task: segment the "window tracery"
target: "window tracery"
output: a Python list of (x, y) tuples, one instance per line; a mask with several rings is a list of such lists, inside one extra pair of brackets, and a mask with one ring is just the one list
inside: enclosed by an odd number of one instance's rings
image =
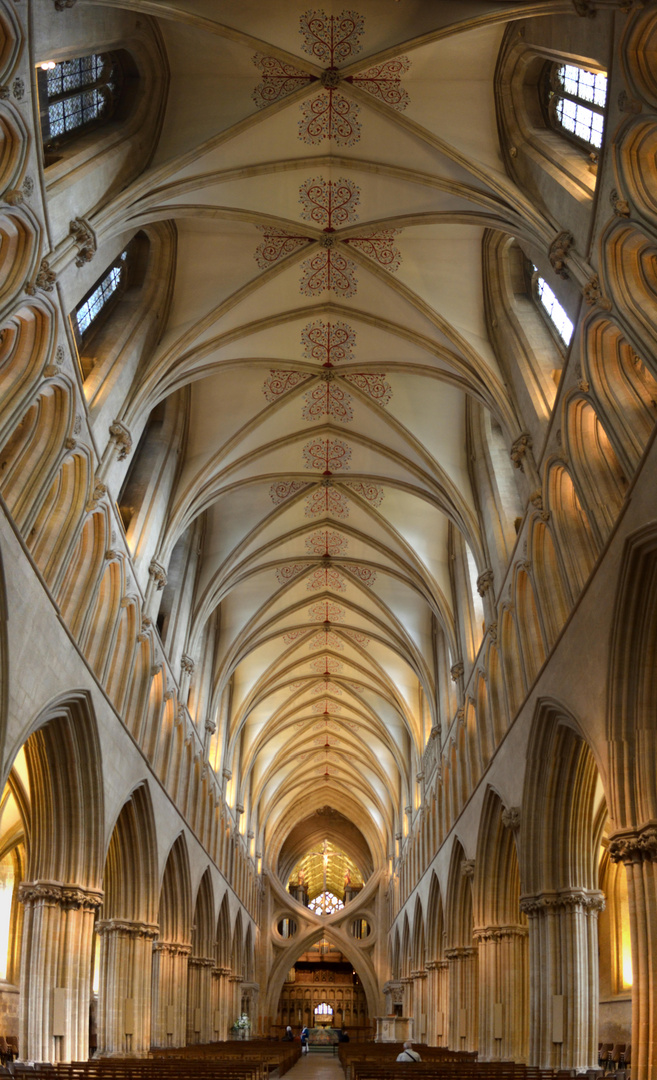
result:
[(46, 151), (53, 150), (63, 140), (91, 127), (104, 123), (113, 116), (122, 88), (122, 67), (118, 57), (110, 53), (96, 53), (85, 56), (70, 58), (54, 64), (44, 64), (36, 71), (40, 102), (42, 138)]
[(601, 148), (603, 139), (607, 88), (607, 76), (605, 71), (595, 71), (570, 64), (550, 64), (547, 69), (546, 105), (548, 118), (551, 126), (564, 133), (585, 148), (595, 152)]
[(538, 307), (546, 321), (561, 343), (567, 347), (572, 339), (574, 325), (548, 283), (540, 274), (537, 267), (533, 265), (532, 290)]

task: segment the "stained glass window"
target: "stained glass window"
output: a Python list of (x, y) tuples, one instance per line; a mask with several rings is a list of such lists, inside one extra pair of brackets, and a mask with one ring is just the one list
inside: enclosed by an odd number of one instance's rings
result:
[(551, 65), (548, 75), (548, 89), (547, 93), (549, 118), (552, 125), (574, 137), (580, 143), (594, 150), (601, 148), (604, 129), (604, 116), (607, 94), (607, 76), (605, 72), (590, 70), (569, 64)]
[(127, 268), (127, 250), (124, 250), (117, 261), (110, 269), (93, 291), (76, 311), (75, 316), (79, 332), (81, 336), (98, 316), (123, 282)]
[(44, 102), (40, 100), (44, 142), (55, 140), (95, 123), (107, 120), (112, 113), (120, 89), (121, 69), (120, 63), (109, 54), (92, 54), (84, 57), (76, 57), (57, 63), (50, 69), (38, 71), (40, 98), (47, 97), (47, 109)]

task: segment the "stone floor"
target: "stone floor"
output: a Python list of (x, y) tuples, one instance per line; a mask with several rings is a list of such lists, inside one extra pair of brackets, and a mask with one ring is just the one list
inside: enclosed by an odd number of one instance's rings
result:
[(298, 1061), (285, 1075), (285, 1080), (335, 1080), (344, 1080), (344, 1073), (337, 1056), (329, 1053), (314, 1053), (302, 1054)]

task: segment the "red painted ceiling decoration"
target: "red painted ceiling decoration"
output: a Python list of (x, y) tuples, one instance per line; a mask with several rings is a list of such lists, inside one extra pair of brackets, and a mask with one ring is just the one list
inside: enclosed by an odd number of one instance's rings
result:
[(307, 179), (299, 188), (299, 200), (301, 207), (301, 218), (321, 229), (333, 232), (338, 227), (353, 223), (358, 220), (357, 210), (360, 200), (360, 188), (353, 181), (343, 178), (325, 181), (321, 176)]
[(314, 439), (305, 444), (302, 451), (304, 468), (322, 471), (324, 476), (329, 476), (338, 471), (348, 471), (351, 467), (352, 449), (344, 440), (328, 438)]
[(319, 657), (312, 660), (309, 665), (311, 669), (316, 672), (321, 672), (327, 674), (336, 674), (343, 670), (344, 664), (336, 658), (331, 656)]
[(305, 392), (302, 419), (309, 421), (321, 420), (325, 417), (329, 417), (337, 422), (348, 423), (353, 420), (353, 412), (352, 397), (346, 389), (334, 380), (331, 373), (327, 372), (320, 383)]
[(261, 109), (278, 102), (302, 88), (313, 86), (316, 92), (301, 104), (301, 118), (298, 124), (298, 138), (307, 145), (318, 145), (324, 140), (334, 141), (337, 146), (354, 146), (361, 138), (360, 105), (349, 96), (349, 87), (353, 86), (366, 92), (382, 103), (398, 111), (404, 111), (409, 103), (409, 96), (400, 79), (411, 67), (407, 56), (394, 57), (347, 76), (341, 74), (340, 65), (351, 64), (362, 48), (361, 41), (366, 21), (358, 12), (345, 10), (339, 16), (328, 15), (322, 10), (310, 10), (301, 15), (300, 26), (303, 51), (325, 69), (320, 76), (273, 56), (255, 53), (253, 61), (263, 78), (252, 94), (256, 106)]
[(348, 323), (338, 321), (325, 323), (321, 320), (316, 320), (307, 324), (301, 331), (301, 343), (304, 350), (303, 354), (304, 358), (318, 361), (323, 367), (330, 367), (342, 361), (353, 361), (353, 349), (356, 343), (356, 333)]
[(334, 556), (345, 553), (348, 547), (348, 538), (343, 536), (333, 530), (325, 529), (312, 533), (305, 541), (306, 550), (311, 554), (323, 556)]
[(365, 585), (367, 588), (371, 588), (375, 581), (377, 576), (376, 571), (370, 568), (354, 563), (344, 563), (346, 569), (359, 580), (361, 584)]
[(300, 628), (286, 632), (283, 636), (284, 643), (291, 644), (308, 633), (308, 628)]
[(366, 647), (370, 644), (370, 638), (366, 635), (360, 632), (352, 630), (344, 630), (343, 632), (349, 636), (356, 644)]
[(272, 484), (270, 488), (270, 496), (275, 505), (278, 505), (294, 495), (306, 487), (306, 482), (290, 480), (288, 481), (278, 481)]
[(345, 609), (338, 605), (330, 601), (323, 601), (308, 608), (308, 616), (311, 621), (318, 622), (343, 622), (346, 617)]
[(309, 643), (309, 648), (313, 650), (324, 648), (339, 651), (344, 650), (344, 643), (338, 634), (327, 627), (319, 631), (312, 637)]
[(310, 492), (306, 499), (305, 516), (310, 518), (329, 515), (344, 521), (349, 515), (349, 505), (347, 497), (342, 491), (331, 485), (330, 481), (326, 481), (319, 487)]
[(321, 713), (329, 710), (334, 713), (338, 713), (343, 710), (340, 704), (326, 700), (315, 701), (311, 707), (314, 713)]
[(318, 252), (301, 262), (302, 276), (300, 283), (300, 293), (308, 297), (315, 297), (325, 292), (331, 292), (345, 299), (352, 297), (357, 291), (358, 280), (355, 263), (333, 247), (322, 247)]
[(367, 482), (346, 480), (344, 485), (349, 487), (354, 493), (367, 501), (375, 508), (381, 505), (384, 497), (384, 491), (381, 486)]
[(291, 370), (284, 370), (272, 369), (265, 381), (263, 387), (263, 392), (267, 401), (272, 403), (288, 392), (313, 377), (308, 373)]
[(347, 584), (342, 574), (334, 568), (329, 566), (315, 569), (308, 579), (307, 588), (310, 591), (318, 591), (324, 589), (332, 589), (338, 592), (346, 592)]
[(255, 226), (264, 236), (262, 243), (257, 247), (254, 256), (260, 269), (266, 269), (283, 258), (312, 243), (311, 238), (293, 234), (283, 229), (279, 229), (273, 226), (261, 225)]
[(284, 585), (305, 571), (307, 567), (305, 563), (289, 563), (276, 568), (276, 577), (280, 584)]

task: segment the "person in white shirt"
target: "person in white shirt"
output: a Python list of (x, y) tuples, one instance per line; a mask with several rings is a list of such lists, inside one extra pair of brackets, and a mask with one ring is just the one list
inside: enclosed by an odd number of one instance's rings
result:
[(399, 1062), (421, 1062), (421, 1055), (412, 1049), (412, 1041), (406, 1041), (403, 1045), (403, 1051), (397, 1056), (396, 1061)]

